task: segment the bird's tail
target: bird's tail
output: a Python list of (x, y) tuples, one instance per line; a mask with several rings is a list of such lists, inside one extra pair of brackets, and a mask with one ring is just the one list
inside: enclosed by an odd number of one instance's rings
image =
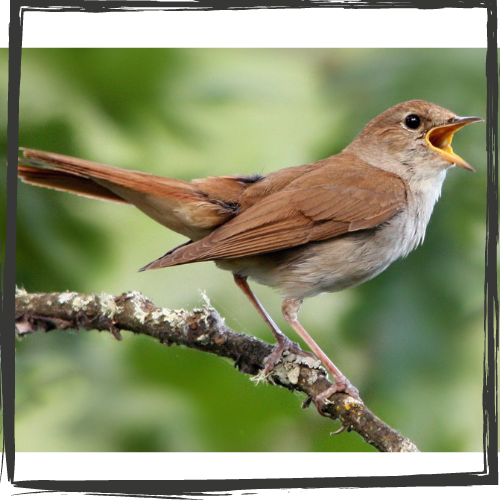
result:
[(237, 177), (219, 177), (190, 182), (114, 167), (63, 155), (36, 150), (22, 148), (24, 157), (19, 159), (18, 176), (27, 183), (104, 200), (134, 205), (159, 223), (194, 240), (200, 239), (235, 215), (235, 203), (231, 200), (218, 199), (213, 191), (223, 184), (229, 184), (231, 196), (236, 200), (245, 186), (245, 182), (238, 182)]

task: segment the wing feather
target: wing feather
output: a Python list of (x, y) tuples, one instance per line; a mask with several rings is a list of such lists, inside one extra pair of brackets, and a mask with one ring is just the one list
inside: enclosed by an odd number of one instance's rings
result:
[(400, 177), (357, 160), (354, 168), (338, 156), (331, 158), (329, 163), (323, 163), (319, 169), (291, 183), (283, 189), (257, 199), (253, 205), (202, 239), (187, 245), (149, 264), (145, 269), (150, 269), (200, 261), (237, 258), (272, 252), (316, 241), (320, 241), (340, 236), (349, 232), (370, 229), (385, 222), (402, 209), (406, 201), (406, 185)]

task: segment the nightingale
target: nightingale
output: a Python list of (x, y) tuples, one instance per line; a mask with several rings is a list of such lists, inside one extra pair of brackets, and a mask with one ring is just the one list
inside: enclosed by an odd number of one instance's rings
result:
[(451, 144), (454, 133), (467, 124), (483, 120), (478, 117), (463, 117), (432, 103), (421, 100), (412, 100), (395, 105), (370, 121), (356, 138), (340, 153), (310, 164), (285, 168), (266, 175), (232, 175), (184, 181), (109, 166), (58, 154), (22, 148), (24, 156), (19, 163), (19, 177), (27, 183), (135, 206), (162, 225), (187, 237), (187, 241), (144, 267), (140, 271), (213, 260), (219, 268), (232, 272), (236, 283), (272, 330), (277, 342), (265, 365), (266, 375), (271, 371), (284, 351), (298, 352), (299, 346), (284, 335), (262, 306), (250, 288), (247, 279), (275, 288), (283, 295), (282, 312), (286, 321), (306, 343), (334, 378), (334, 385), (315, 400), (318, 409), (332, 393), (344, 392), (359, 400), (359, 392), (320, 348), (299, 322), (297, 318), (303, 299), (325, 292), (334, 292), (356, 286), (378, 275), (397, 259), (406, 256), (421, 243), (448, 169), (455, 165), (474, 172), (470, 165), (453, 151)]

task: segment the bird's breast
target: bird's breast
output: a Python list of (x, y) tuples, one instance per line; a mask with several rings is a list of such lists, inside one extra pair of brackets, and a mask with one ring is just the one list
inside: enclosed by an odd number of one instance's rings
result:
[(218, 261), (217, 266), (248, 277), (262, 284), (276, 288), (284, 298), (299, 299), (310, 297), (326, 292), (335, 292), (356, 286), (374, 277), (383, 271), (394, 261), (405, 256), (422, 242), (430, 215), (429, 204), (416, 204), (411, 199), (408, 205), (389, 220), (376, 228), (350, 233), (343, 236), (324, 241), (311, 243), (281, 251), (238, 259)]

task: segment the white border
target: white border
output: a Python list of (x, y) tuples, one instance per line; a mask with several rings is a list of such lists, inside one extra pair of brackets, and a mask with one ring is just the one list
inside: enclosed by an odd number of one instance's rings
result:
[[(115, 479), (138, 480), (179, 480), (230, 479), (322, 477), (355, 477), (359, 475), (376, 476), (388, 476), (427, 474), (441, 474), (461, 472), (480, 472), (483, 468), (483, 453), (407, 453), (403, 454), (341, 453), (16, 453), (15, 481), (44, 479), (65, 480), (110, 480)], [(335, 440), (335, 436), (324, 438)]]
[(23, 47), (270, 47), (274, 48), (293, 47), (313, 48), (318, 47), (456, 47), (485, 48), (487, 44), (486, 29), (487, 9), (444, 9), (430, 10), (408, 9), (364, 9), (310, 8), (306, 9), (275, 9), (208, 11), (158, 11), (93, 13), (69, 12), (31, 11), (24, 13)]

